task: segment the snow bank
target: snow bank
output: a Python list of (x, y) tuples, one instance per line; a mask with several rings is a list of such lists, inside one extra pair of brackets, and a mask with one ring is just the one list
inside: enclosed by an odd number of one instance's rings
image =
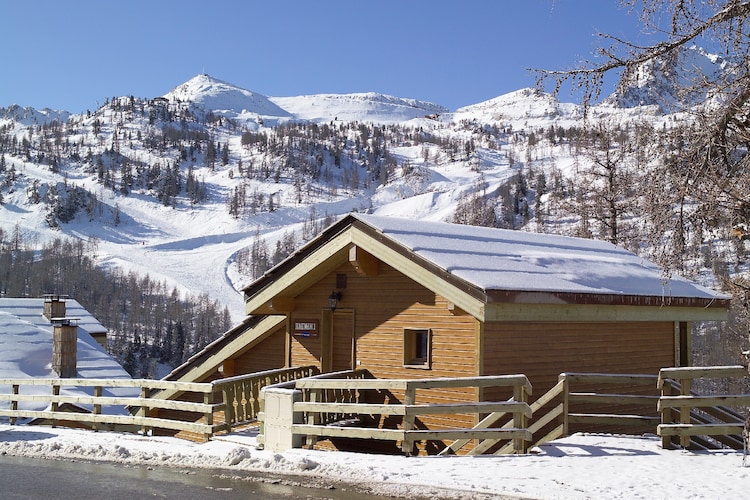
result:
[(376, 494), (395, 496), (422, 496), (452, 498), (482, 498), (501, 496), (547, 499), (564, 498), (721, 498), (726, 500), (746, 498), (750, 482), (750, 466), (744, 468), (742, 453), (731, 450), (700, 452), (661, 449), (660, 439), (654, 436), (635, 437), (592, 434), (579, 434), (539, 447), (533, 454), (518, 456), (438, 457), (408, 457), (300, 450), (275, 453), (257, 449), (253, 431), (235, 433), (200, 444), (172, 438), (42, 427), (0, 425), (0, 454), (53, 459), (105, 461), (150, 466), (217, 468), (238, 471), (291, 475), (354, 484)]

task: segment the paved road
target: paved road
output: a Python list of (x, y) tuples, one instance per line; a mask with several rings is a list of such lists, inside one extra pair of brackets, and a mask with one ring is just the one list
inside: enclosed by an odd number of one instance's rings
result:
[(186, 500), (214, 498), (230, 500), (239, 499), (266, 499), (315, 498), (358, 500), (381, 498), (362, 494), (344, 488), (332, 489), (320, 489), (258, 481), (259, 476), (219, 470), (155, 468), (109, 464), (51, 460), (5, 456), (0, 456), (0, 498), (7, 500), (53, 499), (58, 500), (135, 500), (145, 498), (160, 498)]

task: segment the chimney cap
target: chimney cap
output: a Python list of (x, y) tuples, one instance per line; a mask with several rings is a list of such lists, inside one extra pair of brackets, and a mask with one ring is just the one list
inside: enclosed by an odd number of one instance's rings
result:
[(74, 317), (54, 317), (50, 319), (53, 325), (72, 326), (77, 326), (77, 322), (82, 318)]
[(65, 294), (53, 294), (49, 293), (47, 294), (43, 294), (43, 297), (47, 302), (54, 301), (64, 300), (69, 298), (69, 295)]

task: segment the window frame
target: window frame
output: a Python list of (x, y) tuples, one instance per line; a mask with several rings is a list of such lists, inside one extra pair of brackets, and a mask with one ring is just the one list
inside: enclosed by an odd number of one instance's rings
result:
[[(403, 328), (403, 368), (431, 369), (432, 359), (432, 341), (433, 333), (431, 328)], [(425, 349), (424, 357), (417, 357), (422, 349)]]

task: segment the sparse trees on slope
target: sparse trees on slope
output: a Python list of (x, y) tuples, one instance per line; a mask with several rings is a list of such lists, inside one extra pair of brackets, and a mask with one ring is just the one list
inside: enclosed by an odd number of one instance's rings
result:
[(632, 246), (627, 225), (639, 211), (638, 197), (643, 193), (638, 189), (640, 172), (637, 166), (636, 153), (628, 131), (622, 130), (610, 123), (600, 122), (591, 129), (581, 148), (581, 167), (577, 174), (571, 198), (566, 204), (570, 211), (576, 214), (579, 219), (578, 236), (599, 238), (624, 246)]
[[(694, 81), (673, 81), (677, 96), (703, 96), (703, 103), (689, 108), (691, 118), (670, 132), (670, 142), (664, 144), (660, 170), (651, 174), (661, 184), (662, 192), (647, 191), (644, 197), (654, 206), (670, 207), (653, 218), (650, 243), (664, 245), (654, 253), (664, 256), (660, 263), (674, 269), (683, 267), (686, 261), (691, 239), (698, 238), (697, 246), (713, 253), (709, 236), (727, 237), (733, 228), (744, 235), (750, 226), (750, 155), (750, 36), (750, 0), (620, 0), (623, 6), (637, 10), (644, 30), (661, 35), (661, 40), (645, 45), (606, 34), (600, 35), (605, 42), (597, 52), (601, 62), (584, 61), (577, 67), (567, 70), (539, 71), (539, 83), (553, 81), (557, 91), (566, 82), (582, 93), (585, 106), (598, 99), (605, 75), (614, 72), (621, 72), (621, 89), (636, 82), (643, 65), (670, 58), (677, 60), (681, 52), (695, 43), (723, 57), (723, 71)], [(737, 266), (733, 279), (726, 279), (725, 284), (734, 293), (738, 309), (748, 308), (741, 299), (744, 295), (744, 281), (736, 276), (743, 271)], [(748, 321), (730, 323), (727, 328), (748, 332)], [(729, 274), (715, 262), (709, 262), (718, 278)], [(727, 363), (735, 360), (714, 358), (703, 361)], [(736, 345), (731, 350), (736, 356), (742, 346)], [(747, 314), (732, 314), (739, 319)]]
[[(674, 82), (680, 95), (705, 95), (705, 105), (690, 109), (695, 114), (693, 124), (685, 127), (681, 150), (672, 159), (672, 175), (680, 176), (676, 200), (695, 199), (715, 213), (706, 213), (706, 217), (716, 216), (716, 211), (731, 211), (734, 224), (750, 224), (745, 208), (750, 205), (750, 191), (746, 189), (750, 179), (748, 151), (750, 144), (750, 40), (750, 3), (746, 0), (684, 0), (677, 2), (666, 0), (622, 0), (622, 4), (631, 8), (642, 3), (640, 15), (645, 30), (663, 32), (665, 39), (652, 45), (642, 46), (611, 35), (601, 35), (608, 44), (597, 50), (604, 63), (583, 62), (578, 68), (560, 71), (540, 71), (540, 82), (552, 79), (558, 88), (565, 82), (572, 82), (574, 88), (582, 90), (586, 106), (599, 95), (604, 76), (614, 70), (622, 73), (620, 86), (624, 87), (635, 81), (643, 64), (667, 57), (677, 57), (679, 52), (693, 43), (703, 44), (724, 56), (725, 70), (713, 79), (705, 78), (692, 82)], [(672, 20), (670, 26), (665, 28), (659, 24), (664, 17)]]

